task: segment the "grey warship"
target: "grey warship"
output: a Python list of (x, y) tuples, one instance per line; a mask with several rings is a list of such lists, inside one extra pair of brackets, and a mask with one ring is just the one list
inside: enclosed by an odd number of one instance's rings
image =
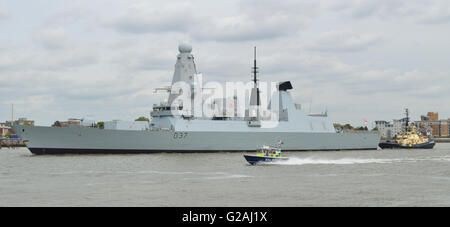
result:
[[(140, 130), (113, 130), (90, 127), (51, 127), (14, 125), (13, 130), (22, 140), (26, 141), (28, 149), (34, 154), (122, 154), (168, 152), (232, 152), (254, 151), (263, 144), (270, 143), (280, 140), (284, 141), (284, 151), (344, 150), (377, 149), (380, 138), (379, 133), (337, 133), (327, 114), (308, 114), (299, 105), (294, 103), (289, 90), (294, 89), (290, 81), (276, 82), (275, 92), (271, 93), (264, 111), (260, 94), (262, 94), (257, 77), (258, 68), (256, 64), (256, 47), (251, 85), (242, 105), (238, 103), (235, 92), (232, 98), (209, 99), (211, 104), (205, 105), (205, 95), (201, 92), (209, 88), (195, 88), (204, 84), (200, 73), (198, 75), (192, 52), (192, 48), (189, 44), (181, 43), (178, 48), (178, 53), (171, 85), (160, 89), (168, 93), (167, 100), (153, 106), (151, 113), (152, 118), (147, 128)], [(208, 115), (203, 114), (202, 106), (214, 106), (214, 111)], [(237, 111), (237, 106), (244, 106), (241, 114)], [(179, 84), (186, 85), (184, 90), (180, 88)], [(273, 114), (262, 114), (268, 111)], [(184, 94), (184, 99), (179, 98)]]

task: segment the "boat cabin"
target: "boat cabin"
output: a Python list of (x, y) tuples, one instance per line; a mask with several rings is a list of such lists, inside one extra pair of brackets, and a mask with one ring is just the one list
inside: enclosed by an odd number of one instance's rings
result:
[(265, 145), (257, 150), (257, 154), (258, 156), (267, 157), (281, 157), (281, 150), (279, 148), (275, 147), (267, 146)]

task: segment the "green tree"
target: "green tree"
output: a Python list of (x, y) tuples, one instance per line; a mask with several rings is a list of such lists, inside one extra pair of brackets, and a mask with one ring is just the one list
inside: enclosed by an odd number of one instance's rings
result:
[(24, 124), (26, 126), (33, 126), (32, 122), (30, 121), (24, 121), (23, 125)]
[(333, 124), (334, 128), (338, 128), (343, 127), (342, 125), (338, 123), (335, 123)]
[(59, 121), (55, 121), (53, 125), (51, 126), (54, 127), (61, 127), (61, 123)]
[(368, 130), (367, 126), (363, 126), (365, 127), (361, 126), (359, 127), (355, 127), (354, 130), (361, 131), (368, 131)]
[(150, 120), (147, 118), (143, 116), (142, 116), (138, 118), (134, 121), (145, 121), (149, 122)]
[(350, 124), (346, 124), (342, 127), (344, 127), (344, 129), (353, 129), (353, 128)]
[(95, 128), (104, 129), (104, 122), (100, 121), (102, 122), (97, 122), (95, 126)]

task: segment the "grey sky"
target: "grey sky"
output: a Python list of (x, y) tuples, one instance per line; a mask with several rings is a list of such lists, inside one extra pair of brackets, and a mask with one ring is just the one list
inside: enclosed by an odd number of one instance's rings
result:
[(192, 44), (198, 70), (203, 73), (206, 80), (228, 81), (249, 80), (253, 46), (258, 46), (261, 80), (274, 81), (291, 80), (294, 86), (293, 98), (307, 109), (312, 99), (312, 112), (328, 111), (332, 121), (362, 125), (364, 120), (401, 118), (405, 107), (409, 107), (414, 119), (429, 111), (439, 111), (440, 118), (450, 118), (450, 66), (449, 62), (450, 44), (450, 1), (394, 0), (274, 1), (262, 0), (240, 1), (140, 1), (136, 0), (116, 1), (106, 0), (84, 1), (47, 1), (0, 0), (0, 121), (10, 119), (10, 104), (15, 103), (16, 117), (35, 118), (37, 125), (51, 125), (54, 121), (75, 117), (92, 116), (95, 120), (132, 119), (149, 114), (152, 105), (164, 97), (152, 94), (153, 88), (170, 84), (179, 41), (188, 41)]

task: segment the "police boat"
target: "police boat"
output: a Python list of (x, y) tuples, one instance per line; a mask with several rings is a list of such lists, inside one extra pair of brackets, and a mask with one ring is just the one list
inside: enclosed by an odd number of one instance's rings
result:
[[(276, 146), (278, 147), (264, 145), (256, 150), (256, 154), (252, 155), (245, 154), (243, 155), (246, 160), (252, 165), (259, 164), (276, 162), (281, 161), (286, 161), (290, 158), (284, 157), (282, 157), (281, 148), (280, 146)], [(279, 145), (283, 144), (279, 141)]]

